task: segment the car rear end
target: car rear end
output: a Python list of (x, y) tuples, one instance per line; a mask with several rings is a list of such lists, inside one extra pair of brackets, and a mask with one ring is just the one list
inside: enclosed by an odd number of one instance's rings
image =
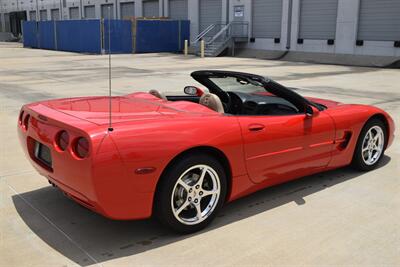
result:
[(26, 156), (37, 171), (48, 179), (50, 183), (58, 187), (71, 198), (83, 205), (93, 210), (97, 210), (96, 205), (96, 195), (94, 191), (92, 176), (93, 176), (92, 161), (93, 151), (103, 137), (92, 138), (89, 133), (95, 129), (94, 124), (64, 114), (41, 104), (31, 104), (23, 107), (20, 113), (18, 123), (18, 129), (19, 139)]

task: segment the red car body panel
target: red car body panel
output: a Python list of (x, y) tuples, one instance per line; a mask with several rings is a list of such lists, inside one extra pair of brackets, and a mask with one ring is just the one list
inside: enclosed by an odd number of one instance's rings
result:
[[(22, 110), (23, 114), (18, 126), (19, 139), (27, 157), (38, 172), (76, 201), (92, 210), (112, 219), (135, 219), (146, 218), (152, 215), (154, 193), (162, 173), (171, 161), (182, 153), (194, 148), (211, 148), (225, 156), (229, 164), (230, 180), (227, 202), (263, 188), (314, 173), (347, 165), (351, 162), (358, 135), (366, 121), (371, 117), (378, 114), (384, 117), (388, 125), (388, 145), (392, 144), (394, 128), (393, 121), (387, 113), (375, 107), (360, 105), (344, 105), (329, 100), (311, 99), (328, 107), (328, 109), (318, 112), (312, 117), (301, 114), (285, 116), (231, 116), (217, 113), (201, 105), (186, 101), (164, 101), (146, 93), (137, 93), (119, 97), (112, 98), (112, 111), (113, 131), (108, 131), (109, 113), (109, 98), (103, 97), (61, 99), (34, 103), (23, 106)], [(52, 168), (45, 166), (33, 156), (33, 144), (36, 140), (50, 148), (52, 159)], [(89, 157), (82, 159), (77, 157), (72, 147), (79, 136), (89, 139)], [(70, 144), (65, 152), (58, 149), (55, 140), (58, 133), (64, 129), (70, 136)], [(262, 131), (252, 132), (252, 127), (264, 127)], [(28, 128), (24, 124), (24, 120), (29, 113)]]

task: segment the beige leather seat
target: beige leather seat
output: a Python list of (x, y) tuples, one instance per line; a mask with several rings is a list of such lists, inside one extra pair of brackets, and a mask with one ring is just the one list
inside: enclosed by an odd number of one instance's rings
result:
[(167, 100), (166, 96), (164, 94), (157, 90), (156, 90), (153, 89), (149, 91), (149, 94), (153, 94), (152, 95), (164, 100)]
[(224, 113), (224, 109), (221, 101), (217, 95), (209, 93), (206, 93), (202, 95), (200, 99), (199, 104), (203, 105), (215, 111), (220, 113)]

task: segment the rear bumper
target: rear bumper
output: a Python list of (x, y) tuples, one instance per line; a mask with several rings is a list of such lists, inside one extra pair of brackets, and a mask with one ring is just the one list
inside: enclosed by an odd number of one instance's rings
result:
[[(154, 189), (149, 190), (138, 187), (141, 177), (126, 171), (126, 167), (120, 158), (114, 144), (109, 136), (105, 133), (94, 137), (82, 130), (49, 118), (43, 122), (36, 112), (25, 108), (24, 115), (30, 114), (29, 123), (27, 129), (19, 121), (17, 129), (20, 143), (26, 156), (38, 173), (45, 177), (62, 191), (70, 198), (83, 206), (104, 216), (113, 219), (124, 220), (148, 218), (152, 212)], [(83, 135), (90, 140), (91, 151), (89, 157), (84, 159), (77, 159), (71, 152), (70, 146), (64, 151), (60, 151), (55, 144), (56, 134), (65, 129), (70, 135), (71, 141)], [(52, 167), (45, 166), (34, 156), (32, 143), (39, 142), (49, 147), (52, 160)]]

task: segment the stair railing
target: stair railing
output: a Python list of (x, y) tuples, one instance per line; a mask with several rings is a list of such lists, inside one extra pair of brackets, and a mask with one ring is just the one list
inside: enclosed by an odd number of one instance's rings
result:
[(191, 43), (192, 45), (196, 45), (203, 39), (211, 32), (217, 28), (222, 23), (216, 23), (209, 25), (209, 26), (196, 36), (196, 37)]

